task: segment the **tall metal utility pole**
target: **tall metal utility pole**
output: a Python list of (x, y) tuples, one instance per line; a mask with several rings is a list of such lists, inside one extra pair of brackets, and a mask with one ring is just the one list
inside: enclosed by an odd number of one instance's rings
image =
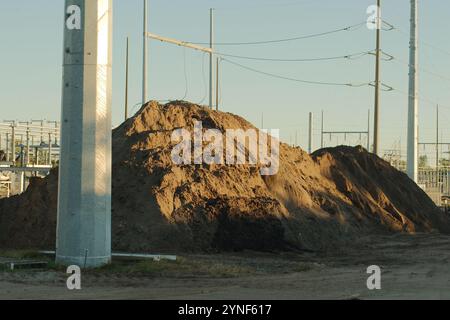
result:
[(308, 148), (308, 153), (311, 154), (312, 152), (313, 146), (313, 114), (311, 111), (309, 114), (309, 131)]
[(323, 135), (324, 129), (324, 112), (322, 109), (321, 124), (321, 148), (325, 147), (324, 146), (324, 139)]
[(217, 57), (216, 62), (216, 111), (219, 111), (219, 59), (221, 58)]
[(142, 83), (142, 104), (146, 104), (148, 96), (147, 93), (147, 78), (148, 68), (147, 64), (148, 60), (148, 47), (147, 38), (146, 34), (148, 30), (148, 18), (147, 14), (148, 8), (148, 0), (143, 0), (143, 55), (142, 78), (143, 76)]
[[(126, 66), (125, 85), (125, 111), (124, 120), (126, 121), (128, 118), (128, 95), (129, 75), (129, 39), (127, 36), (126, 43)], [(144, 37), (146, 38), (146, 34)]]
[(379, 156), (380, 141), (379, 118), (380, 91), (380, 66), (381, 60), (380, 62), (381, 51), (380, 47), (381, 43), (381, 25), (382, 27), (381, 18), (381, 0), (377, 0), (377, 6), (376, 29), (376, 57), (375, 80), (375, 94), (374, 117), (374, 148), (373, 153)]
[(409, 89), (408, 112), (408, 134), (407, 171), (408, 175), (413, 181), (418, 182), (418, 67), (418, 53), (417, 49), (418, 45), (418, 30), (417, 25), (418, 21), (417, 0), (411, 0), (410, 50), (409, 75)]
[(111, 141), (112, 59), (112, 0), (65, 0), (65, 11), (62, 106), (61, 123), (61, 145), (60, 154), (58, 212), (56, 244), (56, 263), (64, 265), (75, 265), (86, 268), (103, 266), (111, 261)]
[(370, 126), (371, 116), (371, 112), (369, 108), (368, 113), (368, 122), (367, 133), (368, 131), (367, 140), (367, 150), (370, 154)]
[(210, 50), (211, 48), (210, 57), (210, 67), (209, 88), (209, 106), (212, 111), (213, 108), (213, 89), (214, 91), (213, 84), (213, 60), (214, 40), (214, 9), (210, 8)]

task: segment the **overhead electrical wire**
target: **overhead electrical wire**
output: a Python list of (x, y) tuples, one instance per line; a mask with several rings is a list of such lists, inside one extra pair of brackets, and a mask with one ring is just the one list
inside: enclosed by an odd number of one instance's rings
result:
[[(445, 54), (450, 56), (450, 52), (435, 45), (427, 42), (423, 40), (419, 39), (419, 43), (425, 44), (424, 45), (437, 50)], [(391, 31), (392, 30), (394, 30), (401, 34), (409, 39), (410, 38), (410, 34), (395, 26), (386, 21), (383, 20), (383, 24), (384, 23), (392, 27)]]
[[(395, 90), (397, 90), (392, 87), (383, 83), (380, 83), (382, 87), (381, 90), (383, 91), (390, 92)], [(369, 85), (375, 87), (375, 81), (373, 81), (369, 83)]]
[[(395, 59), (395, 57), (394, 56), (387, 53), (382, 50), (380, 50), (382, 55), (383, 55), (387, 58), (380, 58), (384, 61), (391, 61)], [(374, 50), (369, 52), (370, 55), (374, 55), (375, 57), (376, 53), (376, 50)]]
[[(425, 73), (432, 75), (443, 80), (450, 81), (450, 78), (435, 72), (423, 67), (421, 67), (417, 68)], [(410, 67), (411, 65), (411, 64), (401, 59), (395, 57), (394, 62), (398, 62), (396, 63)]]
[(341, 60), (355, 60), (370, 54), (374, 51), (365, 51), (363, 52), (354, 53), (346, 55), (329, 57), (309, 58), (274, 58), (256, 57), (237, 55), (217, 52), (214, 54), (224, 57), (229, 57), (239, 59), (251, 60), (260, 61), (283, 62), (311, 62), (318, 61)]
[[(367, 21), (360, 23), (342, 28), (328, 31), (314, 34), (299, 36), (281, 39), (268, 40), (249, 42), (230, 42), (214, 43), (215, 46), (230, 46), (251, 45), (256, 45), (267, 44), (287, 42), (308, 39), (313, 38), (320, 37), (336, 33), (347, 31), (354, 31), (358, 29), (367, 23)], [(211, 43), (199, 42), (188, 42), (188, 43), (200, 45), (208, 45)]]
[(202, 74), (202, 79), (204, 91), (204, 93), (203, 98), (197, 103), (200, 105), (204, 102), (207, 96), (207, 88), (205, 70), (205, 63), (206, 53), (203, 53), (202, 58), (201, 70)]
[(238, 63), (230, 60), (228, 59), (222, 58), (222, 60), (246, 70), (256, 73), (268, 76), (275, 78), (286, 80), (308, 84), (322, 85), (331, 86), (336, 86), (357, 87), (361, 87), (370, 85), (370, 82), (358, 84), (350, 83), (327, 82), (326, 82), (306, 80), (293, 78), (279, 75), (259, 70)]
[(185, 92), (183, 98), (180, 100), (185, 100), (188, 94), (188, 80), (187, 69), (186, 52), (186, 48), (183, 48), (183, 54), (184, 68), (184, 72), (185, 88)]
[[(449, 109), (450, 111), (450, 106), (443, 105), (440, 103), (425, 96), (419, 93), (417, 97), (417, 99), (430, 104), (435, 105), (439, 105), (440, 108)], [(408, 92), (402, 91), (404, 90), (395, 89), (395, 91), (399, 93), (408, 97), (412, 97), (411, 96)]]

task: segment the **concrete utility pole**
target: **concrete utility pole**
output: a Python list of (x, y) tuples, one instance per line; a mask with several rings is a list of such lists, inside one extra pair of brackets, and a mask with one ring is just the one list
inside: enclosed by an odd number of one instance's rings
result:
[(376, 35), (376, 57), (375, 80), (375, 95), (374, 118), (374, 151), (373, 149), (374, 154), (379, 155), (380, 140), (379, 119), (380, 85), (380, 66), (381, 60), (380, 62), (381, 51), (380, 47), (381, 43), (381, 29), (382, 25), (381, 14), (381, 0), (377, 0)]
[(148, 4), (147, 0), (143, 0), (143, 8), (144, 6), (143, 13), (143, 65), (142, 78), (143, 76), (142, 83), (142, 104), (146, 104), (148, 96), (147, 93), (147, 78), (148, 68), (147, 64), (148, 60), (148, 49), (147, 38), (146, 34), (148, 30)]
[(309, 132), (308, 149), (308, 153), (311, 154), (312, 152), (313, 146), (313, 114), (311, 111), (309, 114)]
[(209, 85), (210, 89), (209, 96), (209, 106), (212, 111), (213, 107), (213, 89), (214, 91), (213, 84), (213, 60), (214, 40), (214, 9), (211, 8), (210, 11), (210, 50), (211, 48), (210, 57), (210, 70)]
[(408, 175), (413, 181), (418, 182), (418, 67), (418, 53), (417, 49), (418, 45), (418, 30), (417, 25), (418, 21), (417, 0), (411, 0), (411, 5), (410, 48), (409, 77), (408, 125), (408, 140), (407, 163), (407, 171)]
[(65, 0), (65, 9), (63, 76), (61, 138), (56, 256), (56, 263), (64, 265), (77, 265), (81, 267), (98, 267), (111, 262), (111, 134), (112, 40), (112, 0)]

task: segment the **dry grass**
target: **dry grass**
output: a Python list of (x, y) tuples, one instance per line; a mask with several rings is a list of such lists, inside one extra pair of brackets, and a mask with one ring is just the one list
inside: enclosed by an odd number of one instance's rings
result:
[(176, 261), (160, 260), (162, 261), (144, 260), (138, 261), (120, 260), (114, 261), (112, 264), (99, 269), (92, 270), (89, 272), (98, 273), (124, 274), (133, 275), (156, 276), (167, 277), (202, 277), (235, 277), (247, 274), (255, 273), (256, 270), (250, 267), (237, 265), (238, 264), (229, 264), (218, 262), (204, 261), (200, 261), (190, 258), (179, 257)]

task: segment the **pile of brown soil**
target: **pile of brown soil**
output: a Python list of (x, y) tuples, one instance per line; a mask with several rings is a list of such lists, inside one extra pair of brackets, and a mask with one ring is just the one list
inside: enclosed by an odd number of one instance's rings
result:
[[(378, 232), (428, 232), (434, 230), (450, 234), (450, 219), (438, 209), (425, 193), (404, 174), (391, 167), (388, 163), (361, 148), (341, 147), (321, 150), (310, 156), (299, 148), (292, 148), (285, 144), (280, 145), (280, 170), (276, 176), (261, 176), (257, 167), (248, 165), (233, 166), (219, 165), (174, 165), (170, 155), (175, 144), (170, 140), (173, 129), (186, 128), (192, 132), (194, 120), (202, 121), (204, 129), (248, 129), (254, 127), (242, 118), (228, 113), (216, 112), (200, 106), (178, 101), (162, 105), (151, 101), (132, 118), (113, 131), (113, 196), (112, 205), (113, 227), (113, 246), (115, 250), (142, 252), (174, 252), (251, 249), (256, 250), (324, 250), (348, 244), (362, 236)], [(17, 248), (54, 248), (56, 223), (57, 172), (53, 171), (49, 177), (34, 181), (23, 195), (0, 201), (0, 247)]]

